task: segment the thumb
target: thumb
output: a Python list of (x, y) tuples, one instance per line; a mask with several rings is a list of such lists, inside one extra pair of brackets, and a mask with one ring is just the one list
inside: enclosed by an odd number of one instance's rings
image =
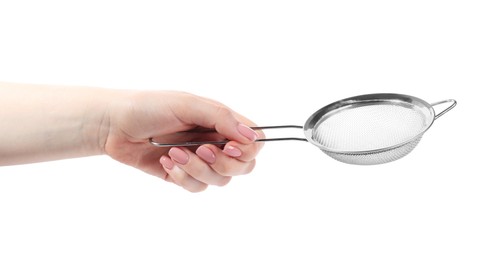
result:
[(248, 144), (253, 142), (258, 138), (258, 134), (249, 127), (237, 120), (233, 111), (225, 105), (200, 97), (189, 94), (177, 104), (179, 109), (174, 109), (175, 116), (181, 121), (187, 124), (199, 126), (214, 129), (220, 134), (230, 140), (237, 141), (241, 143)]

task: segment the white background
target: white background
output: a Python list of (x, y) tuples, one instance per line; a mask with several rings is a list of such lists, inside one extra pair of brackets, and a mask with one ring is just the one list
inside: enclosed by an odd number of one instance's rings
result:
[(184, 90), (219, 100), (262, 125), (285, 124), (303, 124), (309, 115), (322, 106), (345, 97), (368, 93), (393, 92), (413, 95), (430, 102), (451, 98), (458, 99), (458, 106), (434, 123), (415, 150), (405, 158), (389, 164), (368, 167), (347, 165), (333, 160), (308, 143), (286, 142), (266, 144), (258, 159), (258, 166), (252, 174), (236, 178), (227, 186), (193, 194), (103, 156), (0, 168), (0, 259), (247, 259), (434, 259), (496, 259), (496, 182), (494, 162), (494, 97), (490, 92), (496, 84), (496, 10), (490, 1), (148, 1), (4, 1), (0, 2), (0, 81), (95, 86), (114, 88)]

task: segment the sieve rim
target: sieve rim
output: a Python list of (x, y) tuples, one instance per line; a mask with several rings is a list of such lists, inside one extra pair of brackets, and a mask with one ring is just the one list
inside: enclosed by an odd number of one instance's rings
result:
[[(305, 137), (308, 141), (322, 150), (330, 153), (356, 155), (362, 154), (377, 153), (387, 151), (401, 147), (421, 137), (432, 125), (435, 119), (435, 112), (431, 104), (419, 98), (412, 96), (403, 94), (391, 93), (376, 93), (372, 94), (368, 94), (355, 96), (336, 101), (321, 108), (312, 114), (305, 123), (303, 128)], [(314, 130), (323, 119), (344, 110), (354, 108), (361, 106), (368, 106), (379, 103), (384, 104), (392, 104), (413, 107), (425, 108), (430, 112), (426, 113), (422, 113), (425, 117), (428, 123), (414, 136), (400, 143), (384, 147), (374, 149), (358, 150), (347, 150), (333, 149), (327, 146), (321, 144), (313, 138)]]

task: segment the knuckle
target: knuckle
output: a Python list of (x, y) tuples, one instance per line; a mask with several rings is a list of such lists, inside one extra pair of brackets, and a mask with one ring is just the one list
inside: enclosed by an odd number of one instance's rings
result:
[(247, 174), (251, 173), (254, 169), (256, 165), (256, 160), (254, 160), (249, 163), (248, 164), (248, 165), (245, 171), (245, 174)]
[[(259, 151), (264, 147), (265, 143), (266, 142), (257, 142), (256, 145), (257, 152)], [(262, 137), (260, 137), (264, 139), (266, 138), (265, 135)]]
[(247, 157), (252, 158), (254, 158), (257, 154), (259, 150), (259, 143), (263, 143), (261, 142), (257, 143), (255, 143), (247, 146), (247, 147), (244, 148), (244, 153)]
[(237, 159), (244, 162), (249, 162), (255, 159), (255, 158), (258, 154), (261, 148), (260, 146), (261, 142), (256, 143), (247, 145), (237, 146), (242, 152), (242, 155), (239, 157)]
[(190, 176), (195, 179), (206, 183), (207, 184), (215, 184), (210, 182), (212, 182), (212, 178), (211, 177), (213, 173), (213, 171), (209, 168), (203, 167), (199, 167), (197, 168), (191, 169), (189, 172)]
[(225, 177), (228, 177), (247, 174), (251, 172), (255, 166), (255, 162), (253, 159), (252, 161), (244, 163), (235, 165), (227, 164), (219, 164), (215, 169), (218, 174)]
[(201, 179), (206, 174), (205, 170), (198, 168), (194, 167), (194, 165), (188, 165), (191, 167), (188, 170), (188, 174), (192, 177), (196, 179)]
[(232, 114), (231, 110), (224, 106), (220, 105), (217, 106), (217, 110), (216, 112), (219, 118), (226, 118), (232, 116)]
[(260, 130), (256, 130), (257, 133), (260, 139), (265, 139), (266, 137), (265, 133), (263, 132), (265, 131)]
[(229, 168), (231, 167), (221, 166), (220, 169), (218, 167), (217, 172), (218, 174), (224, 177), (228, 177), (234, 175), (231, 173), (233, 173), (232, 169)]
[(194, 183), (196, 184), (186, 185), (182, 187), (184, 188), (190, 192), (195, 193), (201, 192), (207, 189), (208, 185), (203, 183)]
[(216, 173), (222, 176), (226, 177), (231, 176), (230, 172), (232, 171), (232, 167), (230, 164), (226, 163), (216, 163), (214, 169)]
[(216, 185), (221, 187), (226, 185), (231, 181), (232, 177), (228, 176), (227, 176), (223, 178), (217, 183), (218, 184)]
[(184, 174), (173, 174), (175, 175), (171, 175), (174, 181), (177, 185), (184, 186), (187, 184), (187, 176)]

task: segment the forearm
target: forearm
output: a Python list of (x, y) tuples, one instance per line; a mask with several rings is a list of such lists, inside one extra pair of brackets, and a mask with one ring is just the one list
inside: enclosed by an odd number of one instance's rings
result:
[(4, 83), (0, 83), (0, 165), (8, 165), (86, 156), (102, 154), (108, 130), (108, 120), (106, 116), (106, 110), (109, 98), (113, 96), (111, 91), (97, 88), (61, 87)]

